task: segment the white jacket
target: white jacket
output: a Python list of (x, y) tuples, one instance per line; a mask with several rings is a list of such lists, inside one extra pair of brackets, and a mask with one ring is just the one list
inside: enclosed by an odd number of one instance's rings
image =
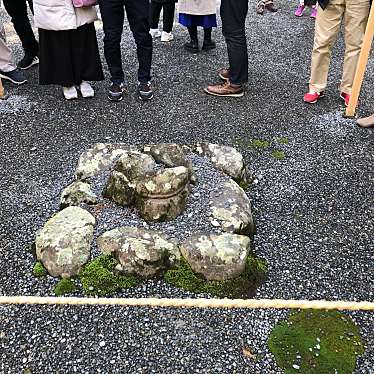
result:
[(59, 31), (76, 29), (82, 25), (91, 23), (98, 19), (95, 7), (81, 8), (74, 8), (72, 4), (72, 0), (34, 0), (34, 22), (36, 27), (47, 30)]
[(217, 0), (179, 0), (178, 5), (178, 9), (179, 13), (183, 13), (193, 15), (207, 15), (216, 14), (217, 9)]

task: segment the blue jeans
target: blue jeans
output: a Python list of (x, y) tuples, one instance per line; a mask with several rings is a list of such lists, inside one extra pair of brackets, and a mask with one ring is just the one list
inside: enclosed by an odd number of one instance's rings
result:
[(124, 82), (124, 73), (122, 68), (121, 47), (121, 42), (124, 20), (124, 11), (126, 10), (128, 21), (137, 46), (137, 53), (139, 65), (138, 74), (138, 79), (140, 83), (145, 83), (151, 80), (152, 48), (152, 38), (149, 32), (150, 28), (149, 21), (149, 0), (99, 0), (99, 4), (103, 23), (104, 35), (104, 52), (111, 76), (111, 81), (118, 84)]

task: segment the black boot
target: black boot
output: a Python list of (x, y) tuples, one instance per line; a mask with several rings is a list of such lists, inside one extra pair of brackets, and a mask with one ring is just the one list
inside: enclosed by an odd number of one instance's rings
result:
[(195, 26), (191, 26), (193, 27), (187, 27), (190, 37), (190, 42), (186, 42), (184, 45), (184, 48), (188, 51), (192, 53), (198, 53), (199, 51), (198, 38), (197, 27)]
[(211, 34), (212, 36), (212, 28), (208, 28), (204, 29), (204, 40), (202, 49), (206, 51), (211, 50), (216, 48), (216, 44), (212, 39)]

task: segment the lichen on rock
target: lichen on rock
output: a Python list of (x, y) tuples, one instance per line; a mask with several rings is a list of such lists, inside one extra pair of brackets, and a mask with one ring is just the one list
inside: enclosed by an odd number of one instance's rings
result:
[(122, 227), (106, 232), (97, 239), (97, 244), (100, 251), (104, 254), (112, 254), (119, 262), (119, 266), (115, 270), (128, 274), (134, 274), (146, 278), (150, 278), (158, 275), (171, 267), (175, 266), (179, 263), (180, 253), (178, 248), (175, 242), (171, 240), (160, 232), (141, 228), (126, 226), (128, 227)]
[(60, 200), (60, 208), (63, 209), (69, 206), (78, 206), (82, 204), (97, 204), (98, 200), (97, 196), (92, 192), (90, 184), (85, 182), (79, 181), (75, 181), (63, 190)]
[(37, 259), (44, 265), (50, 275), (57, 277), (69, 278), (78, 274), (82, 267), (90, 259), (90, 247), (93, 236), (93, 232), (95, 223), (95, 219), (90, 213), (83, 209), (78, 207), (68, 207), (61, 211), (51, 218), (37, 234), (35, 243)]

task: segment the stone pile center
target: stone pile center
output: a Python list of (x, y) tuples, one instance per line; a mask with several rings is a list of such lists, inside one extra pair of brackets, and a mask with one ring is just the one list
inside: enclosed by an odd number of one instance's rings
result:
[(191, 146), (166, 143), (137, 146), (98, 143), (80, 156), (76, 172), (76, 180), (62, 191), (60, 202), (61, 211), (55, 214), (36, 235), (36, 257), (53, 277), (68, 278), (76, 276), (97, 251), (102, 254), (111, 254), (118, 262), (115, 272), (136, 275), (146, 279), (158, 276), (169, 269), (178, 266), (184, 259), (195, 273), (207, 281), (233, 279), (243, 273), (250, 250), (250, 236), (254, 231), (250, 200), (239, 184), (249, 185), (253, 178), (240, 153), (235, 148), (202, 142)]

